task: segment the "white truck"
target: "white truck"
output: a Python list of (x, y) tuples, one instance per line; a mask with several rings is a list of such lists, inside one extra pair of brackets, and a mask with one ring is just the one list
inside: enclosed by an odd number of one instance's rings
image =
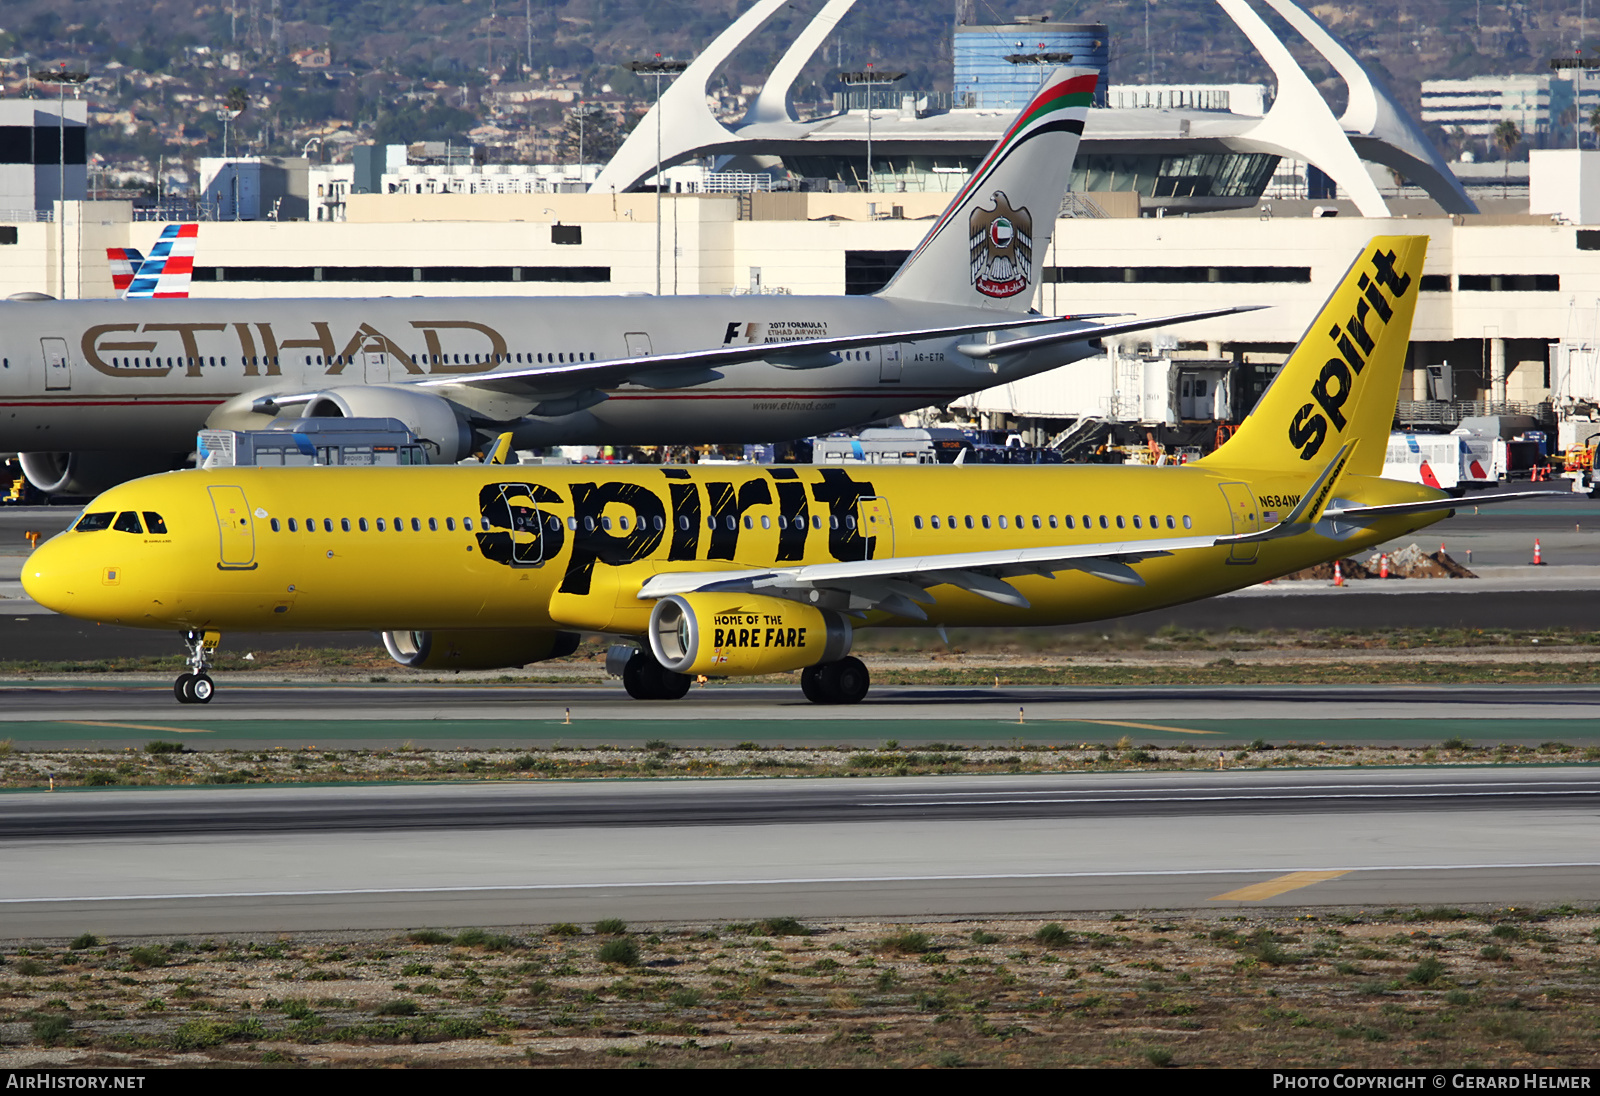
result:
[(1504, 443), (1500, 438), (1478, 434), (1421, 434), (1395, 433), (1390, 435), (1383, 473), (1385, 478), (1422, 484), (1454, 493), (1497, 485), (1505, 466)]

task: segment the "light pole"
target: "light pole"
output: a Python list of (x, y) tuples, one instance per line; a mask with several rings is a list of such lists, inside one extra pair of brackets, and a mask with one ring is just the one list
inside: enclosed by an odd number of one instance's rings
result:
[(582, 181), (582, 167), (585, 162), (585, 118), (602, 113), (604, 109), (594, 104), (586, 104), (580, 101), (578, 105), (570, 112), (577, 119), (579, 127), (579, 143), (578, 156), (579, 178)]
[(1580, 74), (1578, 70), (1589, 70), (1600, 69), (1600, 57), (1588, 57), (1577, 56), (1570, 58), (1551, 58), (1548, 63), (1552, 72), (1569, 71), (1574, 97), (1573, 101), (1575, 149), (1581, 148), (1582, 120), (1580, 106)]
[(661, 81), (664, 76), (675, 76), (681, 74), (688, 66), (686, 62), (663, 60), (658, 53), (653, 60), (631, 62), (627, 67), (637, 75), (650, 75), (655, 77), (656, 87), (655, 111), (657, 115), (656, 168), (655, 182), (656, 196), (656, 225), (655, 294), (660, 297), (662, 289), (662, 271), (661, 186), (662, 136)]
[(58, 70), (41, 70), (33, 74), (34, 80), (42, 82), (55, 82), (58, 87), (58, 159), (59, 163), (58, 190), (59, 210), (57, 214), (58, 234), (59, 299), (66, 299), (65, 248), (65, 154), (64, 91), (68, 83), (78, 87), (89, 78), (89, 72), (67, 71), (65, 62), (61, 62)]
[(862, 86), (866, 88), (867, 130), (866, 173), (867, 192), (871, 193), (874, 189), (873, 177), (872, 136), (873, 108), (871, 97), (873, 87), (891, 85), (906, 76), (905, 72), (891, 73), (880, 73), (873, 70), (873, 66), (870, 62), (864, 71), (840, 73), (839, 78), (846, 87)]

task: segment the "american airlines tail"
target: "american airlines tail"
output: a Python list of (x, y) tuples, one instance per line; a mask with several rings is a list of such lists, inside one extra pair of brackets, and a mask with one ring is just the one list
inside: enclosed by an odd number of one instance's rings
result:
[(113, 288), (120, 294), (124, 294), (131, 284), (144, 260), (142, 253), (134, 248), (114, 248), (107, 248), (107, 255), (112, 276)]
[(1060, 206), (1070, 180), (1074, 159), (1098, 76), (1095, 70), (1080, 68), (1055, 69), (886, 287), (878, 295), (886, 298), (989, 308), (1019, 313), (1029, 311)]
[(1352, 447), (1347, 471), (1355, 475), (1380, 476), (1406, 358), (1427, 246), (1426, 236), (1373, 238), (1339, 284), (1235, 436), (1199, 464), (1230, 468), (1289, 472), (1322, 466), (1347, 443)]
[[(144, 259), (122, 293), (125, 299), (188, 298), (198, 231), (198, 224), (167, 225), (148, 257)], [(111, 253), (119, 249), (108, 249), (108, 256), (112, 256), (114, 285), (118, 284), (117, 257)], [(137, 259), (138, 252), (123, 248), (130, 259)]]

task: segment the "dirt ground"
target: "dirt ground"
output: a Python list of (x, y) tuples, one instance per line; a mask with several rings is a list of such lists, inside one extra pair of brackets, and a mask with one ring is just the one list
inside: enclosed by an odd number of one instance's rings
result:
[(1591, 1067), (1600, 1052), (1600, 910), (1475, 909), (1140, 913), (1054, 922), (1007, 920), (906, 923), (802, 923), (783, 917), (743, 924), (520, 926), (501, 929), (198, 939), (37, 941), (0, 945), (0, 1067), (217, 1065), (388, 1066), (818, 1066), (1387, 1067), (1398, 1066)]

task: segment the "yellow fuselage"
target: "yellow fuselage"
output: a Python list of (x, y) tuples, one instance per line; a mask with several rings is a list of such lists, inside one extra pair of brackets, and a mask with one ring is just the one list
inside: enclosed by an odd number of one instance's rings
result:
[[(550, 466), (483, 465), (409, 468), (226, 469), (169, 473), (129, 482), (100, 495), (84, 512), (113, 515), (99, 531), (68, 530), (40, 547), (24, 568), (23, 583), (35, 601), (75, 617), (148, 628), (237, 630), (562, 628), (642, 635), (653, 603), (636, 596), (645, 580), (661, 572), (767, 568), (838, 561), (1242, 533), (1273, 524), (1293, 507), (1319, 468), (1300, 476), (1235, 474), (1214, 467)], [(1121, 584), (1079, 571), (1010, 579), (1032, 608), (1008, 607), (949, 585), (932, 587), (928, 623), (971, 626), (1062, 624), (1114, 617), (1220, 594), (1380, 543), (1444, 517), (1441, 510), (1370, 521), (1334, 540), (1326, 525), (1303, 535), (1253, 544), (1184, 551), (1133, 565), (1144, 585)], [(1339, 483), (1339, 496), (1367, 505), (1435, 499), (1427, 487), (1350, 475)], [(911, 623), (876, 611), (864, 623)]]

